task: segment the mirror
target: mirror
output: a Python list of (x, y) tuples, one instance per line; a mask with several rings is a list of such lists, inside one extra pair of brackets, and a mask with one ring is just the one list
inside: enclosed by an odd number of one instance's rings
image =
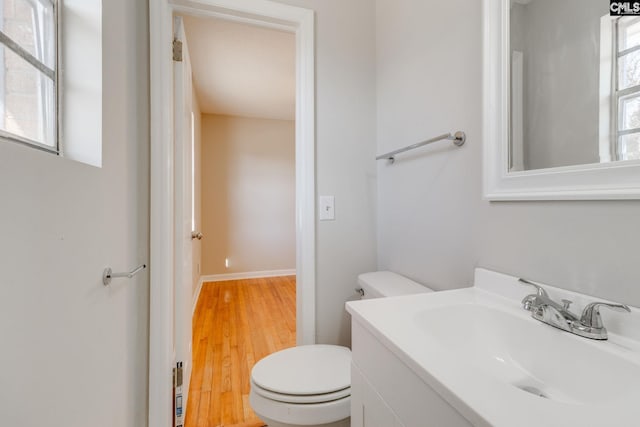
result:
[[(600, 155), (600, 136), (607, 138), (615, 129), (610, 126), (613, 98), (610, 88), (618, 82), (610, 80), (619, 73), (612, 73), (612, 29), (617, 27), (622, 37), (618, 52), (640, 44), (640, 24), (634, 17), (623, 17), (614, 22), (609, 15), (609, 0), (512, 0), (510, 7), (511, 84), (510, 170), (527, 170), (612, 161), (619, 152), (618, 159), (625, 159), (628, 151), (638, 159), (638, 134), (625, 135), (618, 140), (625, 145), (622, 150), (608, 150), (605, 156)], [(620, 76), (634, 80), (640, 72), (639, 56), (632, 52), (616, 61), (620, 68)], [(628, 101), (620, 105), (619, 114), (625, 118), (640, 121), (640, 100), (627, 95)], [(601, 71), (607, 78), (600, 82)]]
[(484, 0), (484, 65), (485, 197), (492, 200), (640, 198), (640, 16), (610, 16), (610, 2), (606, 0)]

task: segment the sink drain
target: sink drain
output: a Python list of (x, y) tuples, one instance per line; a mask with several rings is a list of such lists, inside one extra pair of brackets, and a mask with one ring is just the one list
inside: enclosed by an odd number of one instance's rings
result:
[(548, 399), (548, 396), (538, 388), (531, 386), (516, 386), (520, 389), (526, 392), (543, 398)]

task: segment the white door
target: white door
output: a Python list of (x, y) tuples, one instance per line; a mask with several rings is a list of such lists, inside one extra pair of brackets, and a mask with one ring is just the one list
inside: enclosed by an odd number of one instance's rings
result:
[[(175, 279), (174, 300), (175, 304), (174, 319), (174, 345), (175, 361), (183, 363), (182, 415), (186, 409), (186, 405), (192, 361), (191, 348), (192, 335), (193, 259), (192, 239), (193, 197), (192, 191), (193, 185), (192, 175), (193, 169), (193, 133), (192, 74), (182, 18), (174, 17), (174, 45), (178, 45), (174, 50), (174, 84), (175, 178), (175, 227)], [(179, 410), (176, 414), (179, 422)], [(176, 402), (176, 410), (180, 403)], [(179, 55), (181, 49), (181, 61)]]

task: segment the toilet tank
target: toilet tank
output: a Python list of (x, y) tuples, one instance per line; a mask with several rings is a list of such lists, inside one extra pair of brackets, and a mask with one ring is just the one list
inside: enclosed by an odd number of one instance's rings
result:
[(358, 276), (358, 283), (359, 287), (362, 291), (362, 299), (377, 298), (433, 292), (433, 290), (396, 273), (389, 271), (379, 271), (375, 272), (363, 273)]

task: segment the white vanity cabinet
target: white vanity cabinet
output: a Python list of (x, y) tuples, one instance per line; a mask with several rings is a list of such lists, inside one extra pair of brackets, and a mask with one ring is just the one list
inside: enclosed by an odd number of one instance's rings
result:
[(419, 377), (401, 360), (357, 320), (352, 320), (352, 346), (351, 427), (468, 427), (472, 425)]
[(356, 365), (352, 362), (351, 371), (351, 427), (404, 427), (394, 412), (384, 401), (360, 371)]

